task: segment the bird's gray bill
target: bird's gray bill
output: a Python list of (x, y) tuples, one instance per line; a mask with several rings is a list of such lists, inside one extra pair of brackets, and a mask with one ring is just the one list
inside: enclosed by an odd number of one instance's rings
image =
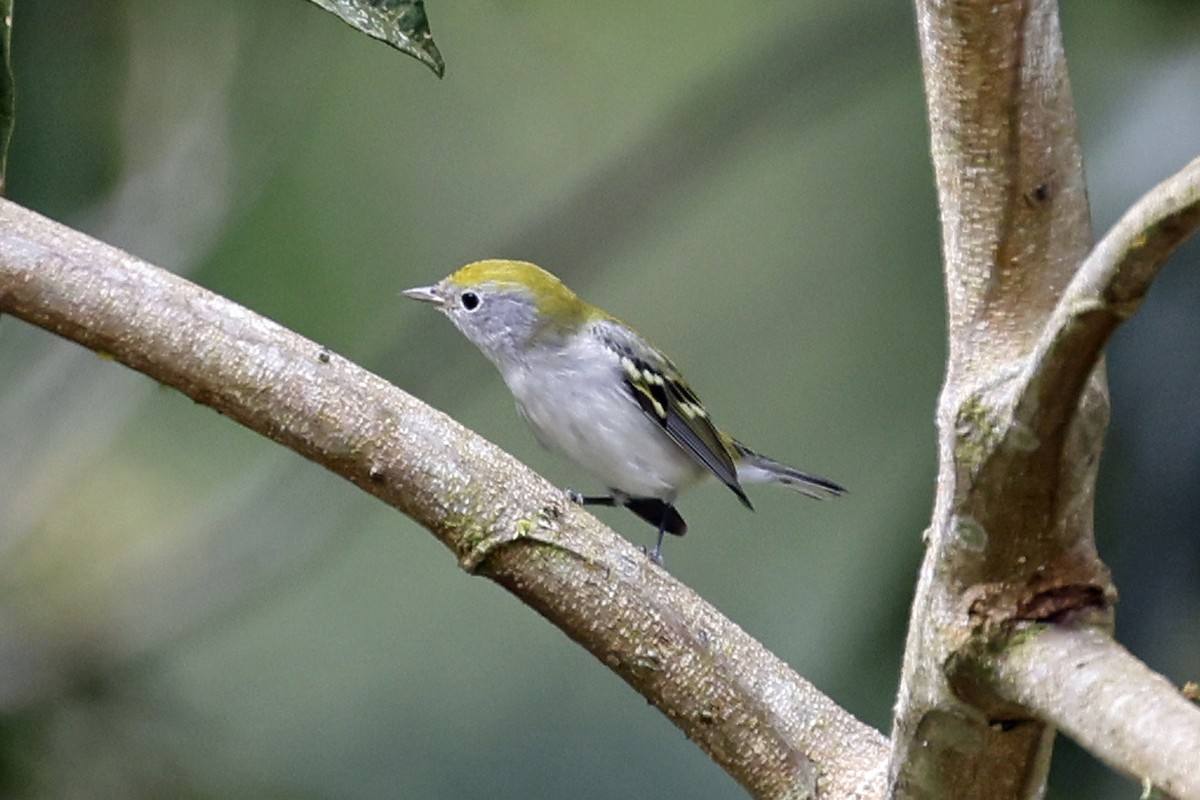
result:
[(437, 291), (435, 286), (427, 286), (425, 287), (416, 287), (408, 289), (402, 291), (401, 294), (406, 297), (417, 300), (442, 305), (443, 299)]

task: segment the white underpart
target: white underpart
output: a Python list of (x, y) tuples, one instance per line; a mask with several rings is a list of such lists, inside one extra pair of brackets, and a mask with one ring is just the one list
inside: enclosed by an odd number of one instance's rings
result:
[(512, 367), (501, 370), (520, 411), (544, 446), (564, 454), (600, 480), (605, 486), (633, 497), (652, 497), (672, 502), (678, 492), (702, 480), (709, 473), (666, 434), (661, 425), (644, 413), (625, 385), (618, 354), (596, 345), (583, 349), (568, 341), (560, 347), (533, 355), (526, 368)]

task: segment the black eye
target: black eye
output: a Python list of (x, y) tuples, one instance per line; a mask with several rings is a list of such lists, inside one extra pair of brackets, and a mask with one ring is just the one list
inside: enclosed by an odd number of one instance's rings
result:
[(480, 304), (480, 298), (476, 293), (468, 291), (463, 293), (460, 297), (460, 302), (463, 308), (469, 311), (475, 310)]

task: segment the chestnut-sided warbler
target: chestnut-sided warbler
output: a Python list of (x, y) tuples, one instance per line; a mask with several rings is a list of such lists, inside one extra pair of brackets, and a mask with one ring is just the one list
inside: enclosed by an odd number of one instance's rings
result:
[(688, 527), (673, 505), (679, 493), (713, 474), (734, 492), (746, 507), (753, 508), (742, 487), (743, 483), (776, 483), (817, 499), (843, 494), (845, 489), (826, 479), (806, 474), (755, 452), (715, 427), (701, 403), (666, 356), (630, 327), (580, 298), (555, 276), (528, 262), (489, 260), (469, 264), (434, 285), (404, 290), (404, 296), (433, 303), (495, 364), (516, 401), (517, 408), (544, 446), (561, 452), (601, 480), (610, 494), (591, 498), (568, 490), (571, 499), (580, 504), (623, 505), (657, 528), (657, 541), (649, 556), (659, 563), (664, 533), (683, 535)]

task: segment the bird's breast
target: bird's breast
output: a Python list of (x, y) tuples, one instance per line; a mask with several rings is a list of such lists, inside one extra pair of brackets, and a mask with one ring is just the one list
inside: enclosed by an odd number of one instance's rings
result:
[(597, 477), (607, 487), (633, 496), (673, 499), (678, 492), (705, 477), (705, 469), (668, 436), (662, 426), (643, 412), (627, 389), (616, 357), (595, 359), (566, 357), (551, 365), (504, 376), (520, 411), (544, 446), (560, 452)]

